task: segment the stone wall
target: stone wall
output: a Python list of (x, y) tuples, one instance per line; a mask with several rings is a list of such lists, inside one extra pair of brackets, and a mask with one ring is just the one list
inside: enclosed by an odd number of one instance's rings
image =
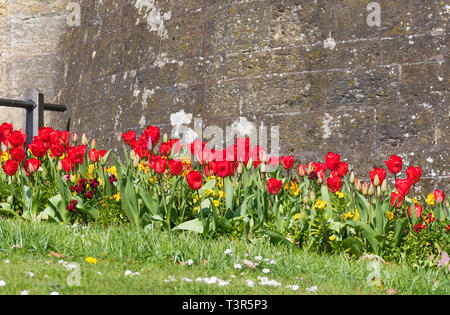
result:
[[(66, 10), (67, 0), (0, 0), (0, 98), (11, 99), (20, 99), (22, 94), (26, 89), (35, 88), (44, 93), (46, 102), (54, 102), (56, 97), (56, 81), (59, 75), (60, 63), (59, 49), (60, 39), (64, 34), (66, 23)], [(16, 129), (22, 128), (22, 114), (23, 110), (0, 107), (0, 122), (12, 122)], [(47, 113), (45, 119), (48, 124), (56, 123), (53, 115)]]
[(450, 158), (449, 151), (450, 119), (448, 97), (448, 23), (450, 3), (436, 0), (379, 0), (381, 11), (381, 26), (367, 25), (369, 0), (78, 0), (82, 10), (80, 27), (67, 27), (59, 46), (60, 62), (55, 93), (58, 102), (69, 106), (70, 110), (61, 120), (71, 119), (71, 131), (86, 132), (97, 140), (100, 146), (121, 148), (121, 133), (130, 130), (142, 131), (148, 125), (158, 125), (167, 133), (171, 133), (173, 118), (201, 117), (205, 126), (216, 125), (224, 127), (239, 121), (244, 124), (279, 126), (282, 153), (295, 155), (303, 161), (321, 160), (328, 151), (339, 152), (359, 174), (367, 175), (370, 168), (384, 165), (383, 160), (396, 153), (404, 158), (406, 166), (416, 164), (424, 168), (424, 185), (428, 190), (436, 184), (450, 192)]

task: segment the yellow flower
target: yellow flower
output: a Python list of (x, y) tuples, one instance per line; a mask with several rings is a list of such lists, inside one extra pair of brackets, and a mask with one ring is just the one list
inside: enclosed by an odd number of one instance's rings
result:
[(221, 189), (218, 193), (219, 198), (223, 198), (225, 195), (223, 191)]
[(353, 221), (358, 221), (360, 217), (358, 209), (355, 209), (355, 211)]
[(336, 196), (337, 195), (339, 199), (343, 199), (345, 196), (345, 194), (341, 192), (337, 191), (339, 192), (336, 192)]
[(336, 235), (333, 235), (329, 237), (330, 242), (331, 241), (334, 241), (336, 239)]
[(212, 189), (209, 189), (205, 190), (205, 191), (208, 197), (209, 196), (213, 196), (213, 198), (216, 194), (216, 192)]
[(350, 210), (349, 212), (348, 212), (344, 214), (344, 219), (346, 220), (348, 219), (352, 219), (354, 216)]
[(428, 194), (428, 195), (425, 201), (426, 201), (426, 203), (430, 206), (434, 206), (435, 204), (434, 199), (434, 195), (435, 194), (432, 193)]
[(2, 153), (1, 156), (1, 162), (5, 162), (9, 160), (10, 158), (9, 153), (6, 151)]
[(150, 169), (149, 168), (147, 162), (140, 162), (138, 165), (138, 169), (140, 172), (144, 172), (144, 173), (148, 174)]
[(193, 208), (193, 210), (194, 214), (198, 212), (199, 210), (199, 206), (197, 206)]
[(300, 213), (296, 213), (293, 217), (294, 220), (298, 220), (300, 217)]
[(388, 219), (388, 220), (392, 220), (394, 217), (394, 213), (393, 213), (389, 211), (388, 210), (386, 214)]
[(315, 211), (315, 209), (319, 209), (322, 210), (326, 208), (326, 203), (327, 205), (326, 201), (322, 201), (321, 199), (318, 199), (315, 204), (313, 208)]
[(216, 207), (219, 207), (220, 203), (219, 200), (214, 200), (213, 202)]
[(113, 195), (113, 197), (117, 203), (118, 202), (121, 201), (121, 194), (119, 191), (117, 194)]
[(99, 261), (98, 260), (92, 257), (88, 257), (85, 259), (87, 263), (94, 264), (95, 264)]
[(107, 169), (107, 172), (110, 174), (115, 175), (116, 179), (118, 177), (117, 174), (117, 170), (115, 166), (111, 166), (111, 167)]
[(413, 198), (412, 201), (413, 201), (415, 205), (420, 205), (420, 204), (416, 198)]

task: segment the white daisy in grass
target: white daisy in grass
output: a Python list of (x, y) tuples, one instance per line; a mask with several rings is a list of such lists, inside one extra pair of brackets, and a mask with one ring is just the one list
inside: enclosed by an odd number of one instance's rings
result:
[(220, 286), (224, 286), (229, 284), (231, 282), (229, 281), (219, 280), (218, 285)]
[(25, 290), (23, 291), (22, 292), (21, 290), (20, 295), (28, 295), (29, 293), (29, 291)]
[(247, 279), (246, 282), (247, 286), (252, 287), (254, 287), (254, 283), (255, 285), (254, 281), (250, 280)]
[(188, 267), (189, 266), (193, 265), (194, 261), (193, 263), (193, 260), (189, 259), (187, 262)]
[(224, 253), (225, 255), (229, 255), (232, 254), (232, 250), (233, 249), (229, 248), (225, 250)]
[(240, 264), (234, 264), (234, 269), (242, 269), (242, 265)]
[(294, 291), (295, 291), (299, 290), (299, 286), (297, 285), (289, 285), (285, 287), (291, 289)]
[(124, 275), (127, 276), (131, 277), (140, 275), (140, 273), (138, 272), (133, 272), (129, 270), (125, 271)]
[(4, 263), (9, 264), (10, 262), (10, 260), (5, 260)]
[(55, 292), (51, 292), (50, 295), (60, 295), (59, 292), (53, 291)]
[(270, 273), (270, 269), (269, 268), (265, 268), (261, 271), (266, 274)]
[(263, 259), (261, 256), (257, 256), (253, 259), (260, 261)]
[(311, 293), (315, 292), (319, 289), (318, 288), (317, 286), (313, 286), (309, 288), (306, 288), (306, 292), (307, 291)]
[(4, 280), (0, 280), (0, 287), (2, 287), (6, 286), (6, 282)]
[(26, 274), (31, 278), (35, 277), (34, 276), (34, 273), (32, 272), (23, 272)]
[(191, 282), (194, 280), (187, 278), (182, 278), (183, 281), (187, 282)]

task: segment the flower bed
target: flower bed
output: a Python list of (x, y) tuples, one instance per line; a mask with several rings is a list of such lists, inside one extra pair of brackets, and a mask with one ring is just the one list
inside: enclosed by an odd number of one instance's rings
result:
[[(394, 259), (409, 256), (419, 262), (449, 251), (449, 200), (441, 190), (435, 190), (420, 202), (412, 193), (412, 187), (419, 183), (422, 173), (420, 167), (411, 166), (406, 169), (404, 179), (400, 178), (403, 167), (401, 157), (393, 156), (386, 162), (386, 168), (376, 168), (370, 171), (370, 182), (361, 182), (336, 153), (330, 152), (325, 157), (325, 163), (312, 162), (302, 165), (291, 156), (273, 157), (267, 158), (263, 148), (257, 146), (251, 147), (249, 139), (236, 139), (235, 144), (224, 150), (213, 150), (199, 140), (183, 147), (177, 139), (160, 138), (160, 128), (149, 126), (138, 139), (134, 131), (123, 133), (125, 162), (121, 163), (111, 151), (97, 150), (94, 139), (90, 144), (84, 133), (79, 145), (77, 135), (44, 126), (26, 149), (26, 137), (22, 131), (14, 131), (12, 125), (4, 123), (0, 127), (0, 140), (2, 144), (0, 182), (0, 214), (35, 221), (50, 220), (65, 224), (98, 224), (104, 226), (127, 223), (137, 227), (152, 226), (163, 229), (192, 231), (206, 236), (225, 235), (232, 237), (268, 237), (273, 242), (334, 252), (345, 251), (357, 256), (367, 252)], [(393, 176), (393, 188), (389, 183), (389, 176)]]

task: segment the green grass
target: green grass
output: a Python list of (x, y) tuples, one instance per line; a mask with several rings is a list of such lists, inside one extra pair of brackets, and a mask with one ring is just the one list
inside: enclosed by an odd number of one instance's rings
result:
[[(449, 274), (440, 269), (415, 270), (405, 265), (381, 264), (381, 277), (385, 289), (370, 286), (367, 281), (374, 270), (371, 262), (338, 256), (321, 255), (279, 245), (271, 245), (268, 241), (258, 240), (251, 242), (243, 240), (231, 240), (227, 238), (205, 239), (191, 233), (170, 233), (157, 230), (134, 230), (129, 227), (104, 229), (93, 227), (86, 228), (80, 227), (74, 228), (45, 223), (35, 224), (14, 220), (0, 220), (0, 282), (5, 281), (6, 285), (0, 287), (0, 294), (18, 294), (25, 290), (32, 294), (49, 294), (54, 291), (63, 294), (220, 294), (226, 295), (281, 294), (386, 294), (386, 289), (393, 288), (401, 294), (450, 294)], [(69, 286), (66, 279), (75, 271), (66, 269), (62, 264), (62, 260), (68, 263), (74, 262), (80, 265), (80, 286)], [(204, 278), (213, 276), (230, 282), (224, 286), (195, 281), (199, 277)], [(258, 276), (275, 280), (282, 285), (276, 287), (259, 285)], [(256, 256), (263, 258), (255, 270), (245, 267), (241, 260), (247, 259), (257, 263)], [(85, 262), (85, 257), (95, 257), (98, 261), (96, 265)], [(124, 276), (127, 270), (140, 273), (136, 277)], [(65, 255), (61, 258), (49, 255), (51, 251)], [(305, 290), (315, 286), (319, 288), (314, 293)], [(246, 280), (251, 280), (255, 283), (254, 287), (247, 286)], [(299, 289), (295, 291), (285, 286), (298, 285)], [(233, 269), (236, 263), (243, 265), (241, 270)], [(192, 266), (179, 263), (193, 260)], [(232, 249), (232, 254), (223, 254), (226, 249)], [(269, 274), (262, 273), (264, 268), (270, 269)], [(171, 275), (176, 281), (167, 281)], [(183, 281), (186, 277), (193, 282)], [(269, 264), (272, 259), (277, 264)]]

